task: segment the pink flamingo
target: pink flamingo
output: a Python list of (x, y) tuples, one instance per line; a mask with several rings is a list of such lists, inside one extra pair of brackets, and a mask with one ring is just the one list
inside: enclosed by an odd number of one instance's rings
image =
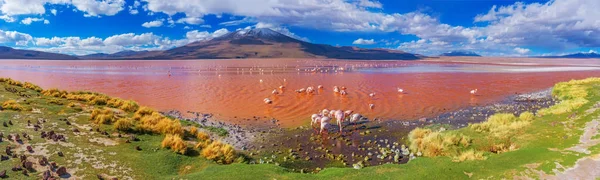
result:
[(268, 99), (270, 98), (265, 98), (263, 101), (267, 104), (272, 104), (273, 103), (272, 100)]
[(322, 116), (318, 114), (313, 114), (311, 117), (311, 127), (314, 127), (314, 124), (320, 124), (320, 119), (321, 121)]
[(340, 95), (347, 95), (347, 92), (345, 90), (341, 90), (340, 93)]
[(369, 108), (372, 109), (374, 109), (375, 105), (373, 104), (369, 104)]
[(340, 93), (340, 90), (338, 86), (334, 86), (333, 91), (336, 93)]
[(280, 93), (279, 92), (277, 89), (274, 89), (272, 92), (272, 94), (276, 95)]
[(321, 118), (320, 122), (321, 124), (319, 133), (322, 133), (324, 129), (325, 131), (328, 125), (329, 127), (329, 121), (330, 123), (331, 119), (332, 118), (325, 116)]
[(335, 117), (337, 121), (337, 125), (338, 123), (340, 130), (340, 134), (343, 130), (342, 124), (345, 119), (345, 116), (343, 111), (342, 110), (338, 110), (336, 111), (335, 112), (334, 117)]
[(373, 92), (373, 93), (368, 94), (370, 95), (368, 96), (373, 97), (377, 94)]
[(397, 88), (398, 93), (402, 93), (403, 95), (404, 91), (402, 88), (401, 88)]
[(470, 91), (470, 94), (475, 95), (476, 95), (476, 94), (478, 90), (479, 89), (474, 89)]

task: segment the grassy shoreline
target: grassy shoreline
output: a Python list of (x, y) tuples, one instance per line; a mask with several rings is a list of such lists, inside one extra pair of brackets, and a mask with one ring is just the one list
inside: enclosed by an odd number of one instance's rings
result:
[[(133, 108), (126, 103), (110, 103), (112, 98), (107, 97), (106, 101), (92, 98), (88, 103), (75, 98), (61, 98), (55, 96), (55, 92), (43, 93), (42, 89), (30, 83), (21, 83), (5, 80), (0, 82), (0, 103), (3, 107), (0, 116), (1, 121), (10, 121), (14, 124), (7, 127), (1, 127), (4, 134), (29, 133), (33, 138), (21, 144), (11, 142), (4, 138), (0, 145), (0, 150), (10, 146), (18, 153), (27, 155), (29, 160), (34, 162), (42, 156), (66, 168), (70, 175), (75, 178), (89, 179), (100, 174), (109, 177), (141, 179), (169, 179), (173, 178), (192, 179), (360, 179), (368, 178), (387, 179), (428, 179), (441, 178), (446, 179), (489, 178), (494, 179), (522, 177), (540, 178), (539, 173), (552, 175), (557, 163), (565, 167), (572, 167), (578, 160), (596, 155), (600, 152), (600, 144), (586, 144), (584, 152), (571, 149), (581, 144), (580, 139), (584, 133), (584, 129), (600, 115), (598, 103), (600, 99), (600, 78), (580, 80), (560, 83), (554, 86), (553, 94), (560, 102), (535, 114), (526, 114), (519, 117), (503, 114), (495, 115), (486, 122), (474, 124), (459, 129), (442, 131), (438, 129), (418, 129), (413, 131), (411, 137), (411, 152), (415, 153), (419, 152), (429, 157), (419, 157), (406, 164), (390, 164), (362, 168), (358, 170), (350, 168), (327, 168), (317, 173), (302, 174), (271, 164), (255, 164), (235, 163), (228, 165), (221, 165), (204, 157), (199, 149), (192, 147), (199, 141), (197, 137), (189, 136), (190, 127), (181, 124), (181, 132), (158, 128), (157, 131), (143, 133), (115, 130), (112, 125), (120, 120), (105, 125), (105, 118), (91, 118), (94, 109), (103, 108), (124, 109), (123, 117), (135, 119), (135, 114), (139, 108)], [(42, 125), (68, 137), (66, 142), (54, 142), (39, 138), (39, 133), (27, 126), (27, 121), (36, 122), (41, 119), (48, 121)], [(0, 164), (0, 171), (5, 170), (10, 178), (23, 179), (39, 179), (47, 166), (30, 171), (28, 176), (10, 169), (19, 163), (18, 158), (12, 158)], [(164, 142), (165, 134), (179, 134), (187, 146), (187, 153), (176, 153), (167, 148), (160, 148), (166, 144), (177, 152), (178, 143)], [(22, 149), (31, 144), (36, 153), (29, 153)], [(97, 129), (110, 132), (108, 136), (89, 130)], [(131, 135), (138, 137), (141, 141), (126, 142)], [(100, 120), (101, 123), (95, 124), (89, 120)], [(81, 133), (70, 132), (76, 127)], [(72, 125), (66, 125), (63, 119), (67, 119)], [(64, 153), (64, 157), (58, 156), (57, 151)], [(121, 175), (117, 170), (129, 172)], [(600, 138), (596, 133), (592, 139)]]

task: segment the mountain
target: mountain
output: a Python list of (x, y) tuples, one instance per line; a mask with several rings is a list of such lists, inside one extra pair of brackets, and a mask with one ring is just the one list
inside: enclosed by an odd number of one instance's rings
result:
[(438, 55), (441, 56), (473, 56), (480, 57), (480, 55), (473, 52), (467, 51), (452, 51)]
[(0, 46), (0, 59), (38, 59), (59, 60), (73, 60), (78, 59), (77, 57), (73, 56), (55, 53), (41, 52), (42, 51), (26, 50), (14, 49), (10, 47), (2, 46)]
[(206, 41), (194, 42), (181, 47), (159, 52), (155, 51), (123, 57), (125, 59), (220, 59), (243, 58), (323, 58), (346, 59), (362, 59), (383, 60), (387, 59), (410, 60), (420, 59), (420, 56), (396, 50), (382, 49), (366, 49), (354, 47), (339, 47), (322, 44), (315, 44), (292, 38), (267, 28), (258, 28), (247, 31), (243, 30), (229, 33), (211, 40)]
[(590, 58), (600, 58), (600, 54), (593, 52), (582, 52), (578, 53), (570, 54), (559, 56), (541, 56), (539, 57), (546, 58), (579, 58), (583, 59)]
[(127, 57), (139, 55), (148, 53), (150, 51), (135, 51), (128, 50), (124, 51), (121, 51), (116, 53), (110, 54), (103, 53), (89, 54), (90, 55), (79, 56), (79, 58), (84, 59), (119, 59)]

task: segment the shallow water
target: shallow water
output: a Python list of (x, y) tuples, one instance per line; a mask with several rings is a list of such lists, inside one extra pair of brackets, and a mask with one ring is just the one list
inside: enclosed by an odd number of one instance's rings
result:
[[(514, 94), (530, 92), (550, 87), (557, 82), (596, 76), (600, 76), (600, 71), (589, 65), (593, 61), (573, 61), (566, 65), (511, 60), (504, 64), (491, 64), (487, 62), (469, 62), (377, 61), (306, 60), (298, 59), (248, 59), (244, 60), (150, 61), (51, 61), (5, 60), (0, 61), (0, 77), (8, 77), (23, 81), (28, 81), (38, 84), (44, 88), (56, 88), (70, 90), (87, 90), (105, 93), (109, 95), (138, 101), (143, 105), (162, 110), (176, 109), (183, 112), (190, 111), (212, 113), (225, 121), (247, 123), (256, 123), (243, 119), (256, 116), (277, 118), (283, 127), (292, 127), (308, 123), (311, 114), (323, 108), (334, 109), (351, 109), (370, 118), (413, 120), (424, 117), (432, 117), (469, 106), (488, 104)], [(293, 90), (322, 84), (325, 88), (312, 95), (298, 94)], [(348, 96), (341, 96), (332, 92), (332, 86), (347, 86)], [(280, 95), (272, 95), (271, 91), (283, 84), (286, 88)], [(479, 89), (479, 95), (471, 96), (468, 91), (475, 88)], [(264, 104), (263, 99), (269, 97), (275, 102), (270, 105)], [(402, 87), (406, 93), (400, 95), (395, 88)], [(368, 97), (371, 92), (377, 93), (374, 98)], [(376, 106), (372, 111), (368, 108), (371, 103)]]

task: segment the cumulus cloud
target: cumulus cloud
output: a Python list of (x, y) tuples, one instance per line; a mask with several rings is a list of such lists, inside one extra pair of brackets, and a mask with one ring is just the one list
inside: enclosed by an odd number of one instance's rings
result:
[(28, 17), (22, 20), (21, 21), (22, 24), (29, 25), (33, 22), (37, 22), (40, 21), (45, 23), (43, 24), (49, 24), (49, 21), (48, 21), (43, 18), (34, 18)]
[(50, 10), (51, 14), (56, 15), (57, 15), (57, 10), (56, 9), (52, 9)]
[(91, 37), (83, 38), (74, 36), (64, 37), (32, 37), (31, 35), (14, 31), (4, 31), (0, 30), (0, 43), (14, 43), (18, 45), (26, 45), (31, 41), (34, 46), (29, 46), (24, 48), (35, 50), (59, 53), (81, 55), (96, 53), (113, 53), (125, 50), (133, 50), (137, 51), (144, 50), (163, 50), (181, 46), (197, 41), (206, 41), (223, 35), (229, 33), (228, 29), (223, 28), (213, 32), (193, 30), (194, 31), (188, 31), (182, 39), (172, 39), (150, 33), (145, 33), (139, 34), (131, 33), (119, 34), (108, 37), (104, 39), (96, 37)]
[(159, 27), (163, 25), (163, 21), (165, 20), (161, 19), (160, 20), (156, 20), (148, 22), (143, 23), (142, 26), (147, 28), (158, 27)]
[(16, 20), (16, 19), (10, 16), (6, 15), (0, 15), (0, 19), (6, 22), (15, 22)]
[[(280, 33), (293, 38), (307, 42), (311, 42), (310, 41), (308, 38), (299, 36), (292, 32), (287, 28), (282, 26), (268, 23), (260, 22), (252, 26), (255, 28), (268, 28), (272, 30)], [(253, 27), (248, 27), (248, 29), (252, 28)]]
[(179, 19), (175, 22), (180, 23), (184, 23), (194, 25), (196, 25), (204, 23), (204, 20), (202, 18), (196, 17), (185, 17), (180, 19)]
[(530, 52), (530, 49), (517, 47), (513, 49), (515, 50), (514, 51), (520, 54), (526, 54)]
[(352, 44), (361, 45), (371, 45), (377, 43), (373, 40), (375, 39), (366, 39), (358, 38), (360, 39), (356, 39), (355, 42), (354, 40)]
[[(38, 14), (40, 15), (46, 13), (45, 5), (71, 5), (77, 10), (84, 12), (86, 17), (95, 16), (106, 15), (111, 16), (116, 14), (122, 10), (125, 4), (125, 0), (103, 0), (99, 1), (95, 0), (0, 0), (0, 10), (1, 14), (10, 15), (34, 15)], [(56, 15), (56, 10), (51, 10), (50, 13)]]
[(0, 30), (0, 43), (13, 43), (20, 46), (27, 45), (33, 38), (32, 36), (28, 34), (15, 31), (6, 31)]
[(550, 1), (544, 4), (536, 3), (526, 4), (519, 2), (509, 6), (493, 7), (485, 14), (481, 14), (475, 17), (475, 22), (487, 22), (491, 24), (485, 28), (485, 33), (490, 41), (503, 44), (526, 45), (531, 45), (555, 49), (564, 49), (576, 47), (596, 47), (600, 46), (600, 23), (596, 17), (600, 17), (600, 13), (597, 9), (600, 5), (600, 1), (596, 0), (563, 0), (561, 1)]

